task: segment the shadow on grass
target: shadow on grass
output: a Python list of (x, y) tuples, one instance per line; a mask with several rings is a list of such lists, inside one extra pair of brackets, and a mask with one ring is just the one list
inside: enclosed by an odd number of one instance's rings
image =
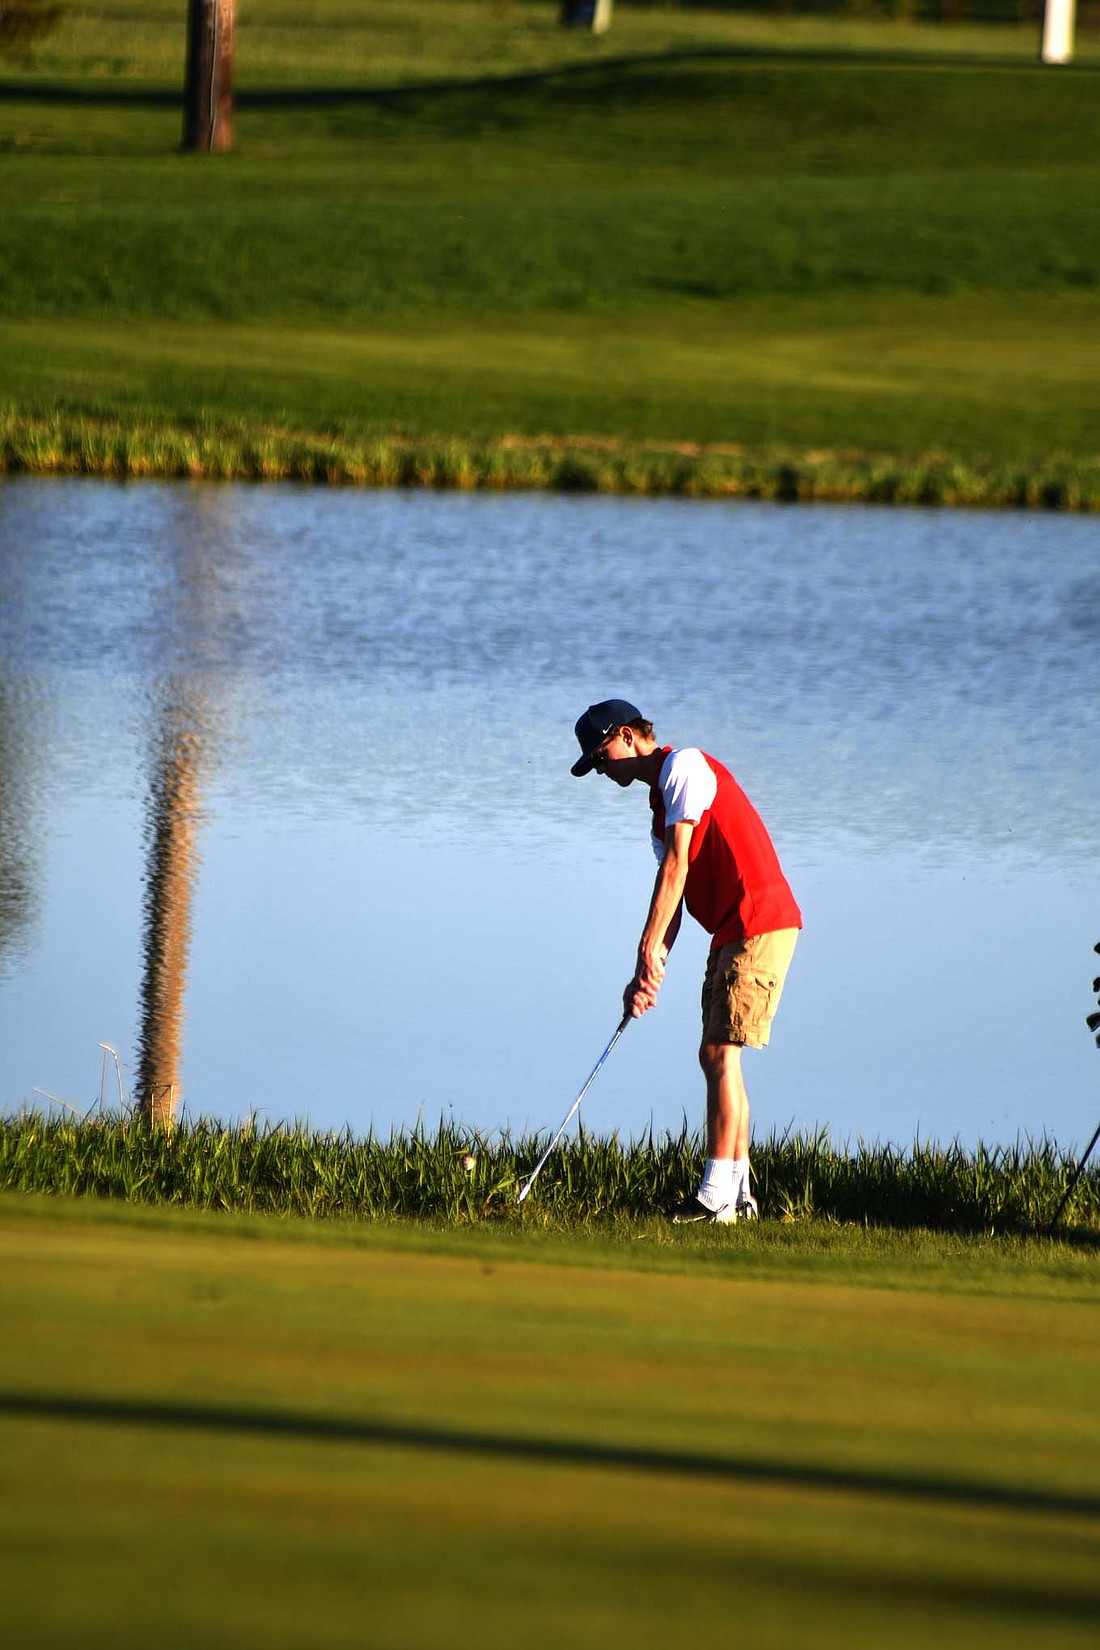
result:
[(868, 1495), (1024, 1513), (1100, 1518), (1100, 1495), (886, 1473), (688, 1452), (662, 1451), (617, 1444), (487, 1433), (442, 1427), (202, 1405), (186, 1405), (145, 1400), (0, 1392), (0, 1416), (45, 1420), (144, 1426), (420, 1450), (598, 1470), (624, 1470), (775, 1488)]
[[(692, 48), (656, 53), (627, 54), (595, 63), (559, 64), (507, 74), (412, 83), (384, 87), (364, 85), (238, 88), (234, 101), (238, 109), (264, 109), (352, 104), (399, 105), (403, 100), (463, 92), (485, 92), (556, 83), (579, 86), (588, 81), (593, 95), (632, 68), (688, 67), (694, 64), (738, 64), (763, 63), (921, 68), (1004, 69), (1047, 72), (1039, 61), (1007, 54), (909, 53), (903, 51), (743, 46), (734, 48)], [(0, 80), (0, 101), (86, 106), (157, 108), (182, 105), (183, 87), (120, 85), (105, 78), (102, 83), (26, 82), (12, 79)], [(1060, 66), (1060, 76), (1100, 74), (1100, 64), (1076, 62)]]

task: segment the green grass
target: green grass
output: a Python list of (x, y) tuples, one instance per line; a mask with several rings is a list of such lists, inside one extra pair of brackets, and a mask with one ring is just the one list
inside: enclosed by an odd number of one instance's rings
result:
[(1089, 1646), (1100, 1609), (1096, 1430), (1092, 1422), (1098, 1342), (1095, 1257), (1066, 1245), (881, 1235), (797, 1228), (567, 1237), (496, 1228), (462, 1233), (152, 1211), (4, 1195), (0, 1208), (0, 1569), (6, 1637), (23, 1647), (164, 1645), (456, 1646), (666, 1646), (701, 1618), (759, 1646)]
[[(977, 60), (955, 30), (917, 31), (944, 47), (935, 59), (896, 51), (907, 25), (856, 23), (862, 56), (837, 18), (769, 19), (709, 10), (624, 10), (613, 32), (616, 49), (557, 30), (552, 7), (480, 8), (459, 3), (309, 9), (257, 4), (241, 34), (237, 149), (214, 161), (179, 156), (175, 9), (143, 8), (134, 29), (122, 4), (103, 4), (66, 24), (29, 74), (0, 83), (0, 409), (10, 429), (53, 420), (62, 449), (90, 426), (140, 425), (163, 433), (203, 430), (212, 443), (343, 443), (345, 478), (373, 479), (365, 445), (387, 439), (487, 448), (499, 470), (511, 439), (616, 441), (630, 447), (735, 447), (771, 473), (816, 451), (858, 460), (823, 496), (859, 496), (867, 470), (883, 459), (910, 479), (887, 496), (1019, 502), (1015, 483), (921, 490), (928, 458), (999, 475), (1008, 464), (1028, 476), (1023, 496), (1093, 508), (1100, 497), (1100, 105), (1091, 68), (1055, 74), (999, 50), (1021, 31), (986, 29)], [(652, 491), (670, 482), (643, 451), (631, 456)], [(747, 50), (745, 28), (770, 31), (767, 51)], [(156, 468), (157, 440), (148, 441), (140, 463)], [(834, 47), (805, 45), (803, 24)], [(1049, 482), (1067, 464), (1077, 480)]]
[[(201, 1120), (166, 1132), (113, 1116), (76, 1119), (22, 1113), (0, 1120), (0, 1189), (115, 1199), (135, 1204), (343, 1219), (428, 1219), (458, 1224), (500, 1221), (566, 1230), (645, 1220), (683, 1195), (702, 1169), (702, 1141), (686, 1133), (625, 1143), (580, 1132), (562, 1142), (521, 1211), (515, 1196), (541, 1153), (538, 1139), (487, 1138), (441, 1124), (435, 1133), (396, 1134), (385, 1140), (283, 1127), (225, 1126)], [(1046, 1230), (1068, 1187), (1076, 1163), (1050, 1142), (1008, 1149), (918, 1144), (906, 1152), (880, 1145), (836, 1146), (822, 1135), (773, 1137), (753, 1147), (754, 1187), (763, 1217), (788, 1221), (820, 1219), (882, 1227), (1032, 1233)], [(1100, 1232), (1100, 1170), (1091, 1167), (1080, 1177), (1063, 1217), (1066, 1225)]]
[[(1038, 24), (1009, 18), (992, 26), (961, 18), (944, 27), (929, 19), (885, 19), (858, 15), (859, 7), (820, 7), (803, 16), (794, 5), (773, 16), (766, 8), (616, 3), (613, 29), (602, 40), (556, 27), (557, 6), (544, 0), (255, 0), (238, 8), (236, 62), (241, 82), (250, 85), (399, 85), (458, 78), (495, 77), (631, 54), (697, 50), (856, 52), (899, 55), (1036, 59)], [(177, 0), (86, 0), (70, 6), (60, 29), (37, 48), (30, 78), (40, 82), (110, 78), (126, 83), (179, 84), (183, 75), (184, 23)], [(1076, 62), (1091, 63), (1100, 59), (1100, 37), (1083, 16), (1078, 29)]]

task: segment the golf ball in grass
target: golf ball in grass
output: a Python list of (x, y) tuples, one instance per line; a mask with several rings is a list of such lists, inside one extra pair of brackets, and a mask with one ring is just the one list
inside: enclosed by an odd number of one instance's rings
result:
[(475, 1155), (471, 1154), (466, 1154), (462, 1160), (463, 1167), (468, 1173), (473, 1171), (476, 1166), (477, 1159)]

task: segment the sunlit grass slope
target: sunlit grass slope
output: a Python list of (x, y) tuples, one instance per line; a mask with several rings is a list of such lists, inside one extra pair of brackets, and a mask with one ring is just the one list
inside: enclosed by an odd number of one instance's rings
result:
[(797, 1245), (748, 1230), (599, 1242), (422, 1234), (165, 1214), (94, 1219), (85, 1206), (0, 1198), (0, 1560), (6, 1637), (21, 1646), (363, 1646), (668, 1646), (701, 1617), (753, 1646), (1083, 1646), (1093, 1644), (1100, 1597), (1097, 1431), (1092, 1424), (1098, 1342), (1095, 1263), (1075, 1250), (924, 1239), (871, 1250), (862, 1238)]
[[(887, 456), (909, 469), (933, 454), (990, 475), (1007, 462), (1035, 477), (1068, 463), (1083, 480), (1059, 491), (1059, 503), (1100, 500), (1096, 430), (1100, 416), (1100, 99), (1093, 69), (1055, 73), (1011, 56), (1014, 29), (962, 35), (941, 29), (937, 58), (905, 56), (934, 33), (824, 19), (765, 20), (714, 11), (624, 9), (602, 43), (562, 33), (550, 7), (479, 8), (448, 0), (410, 6), (288, 8), (259, 0), (241, 29), (237, 142), (233, 155), (206, 161), (178, 155), (178, 19), (160, 0), (131, 23), (120, 3), (98, 6), (101, 48), (92, 49), (83, 11), (42, 50), (35, 69), (0, 86), (0, 401), (7, 463), (72, 465), (89, 424), (338, 437), (348, 450), (347, 474), (371, 471), (364, 444), (382, 438), (489, 443), (573, 438), (749, 449), (773, 466), (812, 452)], [(1012, 488), (989, 481), (993, 499), (1013, 502)]]

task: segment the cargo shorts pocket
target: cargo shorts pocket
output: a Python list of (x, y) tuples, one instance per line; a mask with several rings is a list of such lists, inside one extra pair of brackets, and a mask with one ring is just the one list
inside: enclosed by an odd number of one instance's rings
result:
[(763, 1046), (768, 1040), (779, 976), (774, 970), (752, 969), (740, 972), (734, 967), (727, 976), (727, 988), (729, 993), (731, 1029), (737, 1034), (739, 1040), (750, 1046)]

